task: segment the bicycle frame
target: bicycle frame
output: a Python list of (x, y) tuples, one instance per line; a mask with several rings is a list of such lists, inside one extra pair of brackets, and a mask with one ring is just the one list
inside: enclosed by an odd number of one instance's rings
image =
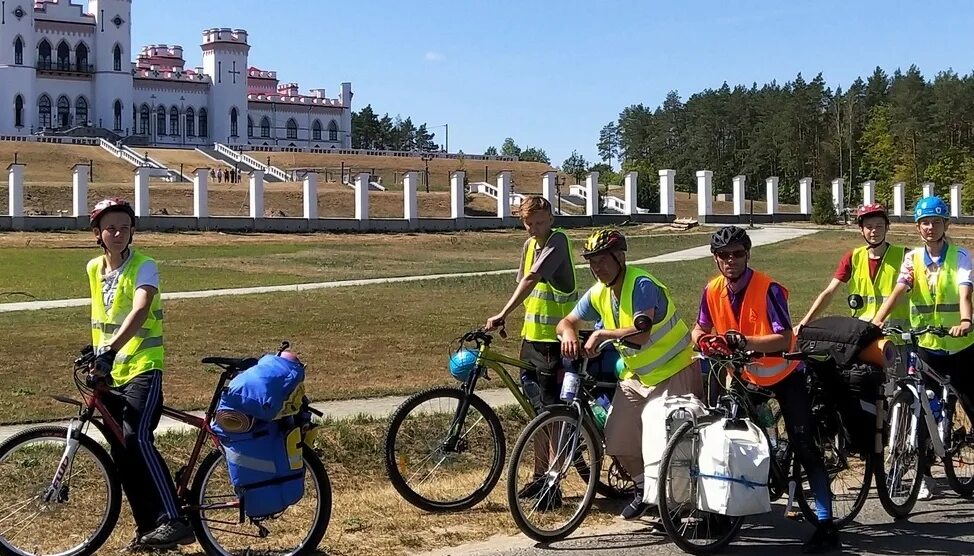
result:
[[(500, 378), (504, 385), (514, 396), (519, 405), (523, 408), (530, 418), (534, 418), (537, 414), (536, 410), (526, 396), (521, 392), (521, 388), (508, 372), (505, 365), (524, 370), (535, 370), (534, 366), (522, 360), (504, 355), (493, 350), (488, 345), (481, 345), (478, 362), (483, 368), (482, 374), (487, 378), (486, 369), (493, 370)], [(468, 393), (472, 393), (476, 382), (476, 377), (470, 387)], [(482, 373), (477, 372), (471, 375), (478, 375)]]

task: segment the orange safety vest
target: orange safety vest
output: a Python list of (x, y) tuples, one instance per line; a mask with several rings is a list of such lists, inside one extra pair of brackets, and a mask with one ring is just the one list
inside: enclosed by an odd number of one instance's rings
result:
[[(742, 320), (740, 322), (732, 307), (727, 288), (727, 281), (721, 274), (708, 283), (706, 300), (714, 326), (714, 332), (721, 335), (733, 329), (747, 336), (760, 336), (774, 334), (768, 315), (768, 294), (772, 279), (766, 275), (753, 270), (741, 307)], [(763, 387), (774, 385), (784, 379), (798, 366), (798, 362), (776, 357), (763, 357), (746, 366), (742, 374), (746, 380)], [(794, 350), (796, 339), (793, 334), (790, 349)], [(782, 287), (786, 301), (789, 292)]]

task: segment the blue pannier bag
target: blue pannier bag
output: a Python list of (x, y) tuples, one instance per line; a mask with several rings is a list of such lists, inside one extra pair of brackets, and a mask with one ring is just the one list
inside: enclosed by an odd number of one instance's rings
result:
[(260, 358), (256, 365), (242, 372), (232, 379), (223, 391), (218, 410), (233, 410), (238, 411), (260, 421), (271, 421), (299, 412), (304, 396), (304, 368), (302, 364), (274, 354), (269, 354)]

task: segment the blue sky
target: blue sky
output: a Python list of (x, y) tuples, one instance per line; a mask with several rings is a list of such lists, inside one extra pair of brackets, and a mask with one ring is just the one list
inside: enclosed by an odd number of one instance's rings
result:
[[(974, 69), (974, 2), (745, 0), (627, 1), (525, 0), (441, 1), (364, 0), (356, 2), (305, 0), (133, 0), (133, 44), (163, 43), (184, 45), (188, 67), (201, 64), (198, 46), (204, 27), (247, 28), (251, 44), (250, 64), (277, 71), (280, 80), (300, 82), (302, 92), (321, 86), (333, 97), (341, 81), (352, 81), (356, 111), (369, 103), (380, 113), (408, 115), (431, 126), (449, 123), (450, 150), (477, 153), (511, 135), (519, 145), (543, 147), (557, 166), (576, 148), (590, 161), (598, 158), (595, 145), (600, 128), (630, 104), (660, 105), (668, 90), (678, 90), (684, 99), (700, 90), (730, 84), (791, 80), (799, 71), (809, 79), (821, 71), (831, 86), (846, 85), (858, 76), (867, 77), (878, 64), (889, 72), (916, 63), (928, 78), (949, 66), (962, 75)], [(443, 127), (432, 129), (442, 141)]]

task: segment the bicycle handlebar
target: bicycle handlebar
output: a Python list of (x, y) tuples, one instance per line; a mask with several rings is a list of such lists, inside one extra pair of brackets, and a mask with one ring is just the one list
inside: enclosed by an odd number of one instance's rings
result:
[(949, 335), (949, 328), (941, 326), (928, 326), (912, 329), (905, 329), (895, 326), (888, 326), (882, 329), (885, 335), (892, 335), (899, 336), (905, 340), (910, 340), (928, 333), (939, 337), (943, 337)]

